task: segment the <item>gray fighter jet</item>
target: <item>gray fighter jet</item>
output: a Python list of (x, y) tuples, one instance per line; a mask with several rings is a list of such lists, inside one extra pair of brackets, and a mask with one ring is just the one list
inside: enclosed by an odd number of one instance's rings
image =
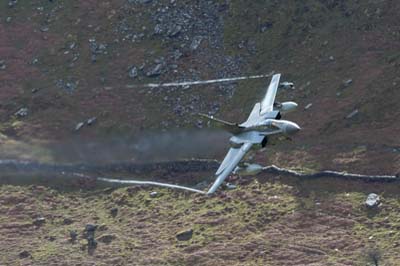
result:
[(265, 96), (261, 102), (255, 104), (247, 120), (240, 124), (228, 122), (203, 114), (202, 116), (222, 126), (222, 128), (233, 134), (230, 140), (231, 147), (216, 173), (216, 180), (206, 194), (213, 194), (239, 163), (244, 156), (254, 144), (260, 144), (264, 148), (268, 141), (269, 135), (282, 134), (287, 136), (292, 135), (298, 132), (300, 128), (296, 123), (285, 120), (281, 120), (281, 115), (294, 110), (298, 105), (294, 102), (285, 102), (281, 103), (275, 102), (276, 95), (281, 74), (274, 74)]

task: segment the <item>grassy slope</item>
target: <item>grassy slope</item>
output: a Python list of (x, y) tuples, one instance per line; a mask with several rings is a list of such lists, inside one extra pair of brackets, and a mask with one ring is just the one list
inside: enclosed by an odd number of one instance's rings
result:
[[(24, 187), (2, 186), (0, 195), (1, 207), (1, 234), (2, 250), (0, 260), (2, 264), (12, 263), (21, 251), (27, 250), (33, 257), (16, 260), (21, 265), (31, 264), (74, 265), (78, 263), (102, 265), (166, 265), (270, 265), (364, 265), (371, 260), (368, 255), (371, 249), (380, 251), (382, 265), (397, 265), (400, 245), (398, 229), (400, 225), (398, 187), (388, 185), (375, 185), (374, 191), (382, 195), (382, 204), (378, 211), (368, 211), (363, 205), (366, 195), (371, 189), (371, 185), (360, 182), (346, 182), (330, 179), (305, 181), (289, 178), (272, 178), (268, 176), (259, 176), (257, 181), (240, 180), (240, 188), (212, 198), (158, 189), (159, 197), (151, 198), (149, 189), (131, 188), (85, 192), (65, 192), (50, 190), (43, 187)], [(89, 255), (83, 235), (83, 229), (88, 222), (100, 225), (96, 239), (108, 234), (115, 238), (109, 244), (100, 242), (93, 254)], [(185, 229), (194, 229), (193, 237), (188, 241), (177, 241), (174, 234)], [(46, 217), (46, 223), (39, 227), (32, 225), (33, 220), (38, 216)], [(69, 241), (69, 230), (79, 232), (76, 244)], [(118, 207), (118, 214), (113, 219), (109, 210)], [(63, 223), (66, 218), (72, 219), (71, 225)]]

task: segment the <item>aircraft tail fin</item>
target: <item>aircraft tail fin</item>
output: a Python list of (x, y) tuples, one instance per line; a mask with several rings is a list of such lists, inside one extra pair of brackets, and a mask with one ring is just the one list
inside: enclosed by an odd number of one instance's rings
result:
[(205, 114), (199, 113), (198, 115), (207, 119), (212, 122), (216, 124), (223, 129), (233, 134), (236, 134), (241, 132), (243, 128), (237, 124), (235, 123), (225, 121)]

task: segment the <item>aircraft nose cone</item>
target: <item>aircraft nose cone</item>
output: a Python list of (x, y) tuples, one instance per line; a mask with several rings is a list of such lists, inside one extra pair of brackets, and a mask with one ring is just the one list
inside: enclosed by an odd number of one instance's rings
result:
[(294, 123), (289, 123), (291, 124), (288, 124), (286, 128), (286, 132), (289, 134), (294, 134), (301, 130), (301, 129), (298, 125)]

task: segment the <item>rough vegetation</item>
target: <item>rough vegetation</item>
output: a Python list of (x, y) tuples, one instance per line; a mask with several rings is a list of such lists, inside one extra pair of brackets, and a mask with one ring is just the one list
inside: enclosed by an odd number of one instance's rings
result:
[[(399, 1), (269, 0), (219, 0), (209, 1), (141, 0), (87, 1), (69, 0), (10, 0), (0, 3), (0, 157), (46, 162), (93, 160), (106, 161), (156, 159), (150, 155), (141, 156), (143, 146), (130, 146), (131, 140), (148, 136), (159, 146), (171, 138), (157, 136), (159, 131), (196, 129), (199, 133), (209, 126), (196, 115), (200, 111), (232, 121), (244, 120), (253, 106), (264, 94), (267, 81), (254, 80), (228, 84), (150, 89), (126, 85), (228, 77), (239, 75), (283, 72), (283, 81), (295, 82), (295, 88), (280, 90), (278, 101), (293, 100), (299, 103), (299, 109), (285, 118), (295, 121), (304, 129), (293, 140), (271, 145), (264, 151), (252, 151), (247, 160), (265, 165), (271, 164), (307, 172), (326, 169), (371, 174), (400, 174), (399, 116), (400, 10)], [(14, 186), (3, 184), (11, 177), (0, 174), (0, 264), (11, 265), (329, 265), (400, 265), (399, 184), (382, 184), (324, 178), (310, 181), (268, 175), (264, 173), (253, 179), (232, 179), (239, 188), (210, 197), (160, 189), (150, 196), (151, 189), (137, 188), (65, 190), (39, 186)], [(202, 157), (222, 158), (226, 147), (215, 145), (216, 135), (204, 142), (190, 142), (185, 134), (178, 138), (188, 146), (203, 146)], [(187, 183), (188, 177), (199, 182), (201, 174), (188, 172), (176, 176), (160, 171), (143, 179), (167, 178), (170, 182)], [(379, 194), (381, 205), (368, 210), (364, 204), (369, 192)], [(185, 157), (168, 147), (161, 159)], [(203, 155), (208, 144), (214, 148)], [(93, 149), (93, 144), (108, 142)], [(212, 177), (212, 170), (202, 174)]]
[[(255, 179), (242, 179), (235, 181), (240, 185), (237, 190), (221, 192), (218, 196), (209, 198), (203, 196), (162, 189), (148, 189), (133, 187), (80, 192), (62, 192), (39, 186), (18, 187), (5, 185), (1, 187), (1, 241), (8, 244), (1, 247), (1, 263), (8, 265), (79, 265), (216, 265), (374, 265), (371, 257), (379, 253), (379, 265), (398, 265), (400, 248), (399, 235), (400, 219), (399, 212), (399, 186), (373, 185), (357, 181), (344, 181), (330, 178), (308, 181), (282, 177), (270, 176), (263, 174)], [(372, 190), (383, 197), (380, 207), (370, 210), (364, 204), (367, 194)], [(89, 223), (97, 226), (94, 233), (95, 247), (89, 248), (86, 231)]]

